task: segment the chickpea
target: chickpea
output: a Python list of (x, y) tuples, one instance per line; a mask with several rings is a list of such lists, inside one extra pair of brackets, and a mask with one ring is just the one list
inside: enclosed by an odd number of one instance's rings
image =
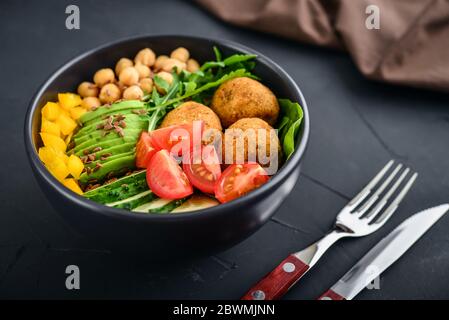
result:
[(180, 61), (175, 59), (169, 58), (164, 63), (162, 67), (162, 70), (167, 72), (171, 72), (174, 68), (176, 68), (176, 72), (179, 74), (182, 70), (186, 68), (186, 63)]
[(117, 63), (115, 67), (115, 72), (117, 76), (119, 76), (122, 70), (126, 68), (127, 67), (131, 67), (134, 65), (133, 61), (127, 58), (121, 58)]
[(194, 59), (189, 59), (187, 62), (187, 71), (192, 72), (196, 72), (200, 67), (198, 62)]
[(147, 78), (150, 77), (151, 73), (151, 72), (150, 68), (142, 64), (137, 64), (133, 67), (138, 71), (139, 75), (139, 79)]
[(140, 87), (143, 91), (147, 93), (151, 93), (153, 89), (153, 80), (150, 78), (143, 78), (145, 79), (141, 79), (139, 83)]
[(169, 60), (169, 57), (165, 55), (162, 55), (158, 56), (153, 67), (156, 71), (162, 69), (163, 65), (168, 58)]
[(128, 86), (134, 85), (138, 83), (139, 79), (139, 73), (135, 67), (126, 67), (126, 68), (122, 70), (119, 76), (119, 80), (123, 85)]
[(122, 93), (128, 86), (125, 85), (119, 81), (115, 83)]
[(102, 87), (105, 85), (105, 84), (114, 82), (115, 78), (114, 72), (112, 69), (108, 68), (104, 68), (97, 71), (94, 75), (94, 82), (97, 86)]
[[(157, 76), (161, 78), (166, 81), (169, 85), (171, 85), (173, 81), (173, 76), (171, 73), (164, 71), (160, 71), (162, 72), (157, 73)], [(164, 89), (160, 87), (156, 86), (158, 85), (156, 84), (155, 83), (157, 91), (162, 94), (164, 94), (166, 93)]]
[(183, 62), (187, 62), (187, 59), (188, 61), (190, 55), (188, 50), (187, 49), (183, 47), (180, 47), (172, 51), (170, 57), (179, 61)]
[(85, 97), (82, 101), (81, 106), (87, 110), (91, 110), (101, 106), (101, 104), (100, 100), (96, 97)]
[(126, 100), (141, 100), (144, 94), (144, 93), (140, 87), (136, 85), (135, 85), (128, 87), (123, 93), (123, 98)]
[(102, 103), (107, 103), (109, 104), (114, 102), (120, 99), (121, 95), (121, 92), (117, 85), (112, 83), (110, 83), (103, 86), (100, 92), (99, 98)]
[(140, 50), (137, 54), (134, 59), (135, 64), (139, 64), (137, 63), (143, 64), (149, 67), (150, 67), (155, 63), (155, 59), (156, 57), (154, 51), (149, 48), (145, 48), (145, 49)]
[(78, 87), (78, 94), (84, 98), (87, 97), (94, 97), (98, 96), (99, 90), (97, 86), (93, 83), (85, 81), (86, 82), (82, 82)]

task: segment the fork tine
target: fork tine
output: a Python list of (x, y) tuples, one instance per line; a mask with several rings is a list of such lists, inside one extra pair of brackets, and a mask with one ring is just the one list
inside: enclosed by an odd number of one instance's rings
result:
[(395, 160), (390, 160), (377, 174), (347, 205), (349, 207), (355, 207), (359, 204), (370, 194), (371, 190), (383, 177), (393, 164)]
[[(415, 172), (411, 177), (403, 188), (397, 196), (387, 208), (378, 218), (375, 223), (377, 225), (381, 225), (385, 223), (392, 215), (396, 210), (403, 199), (409, 191), (418, 177), (418, 173)], [(371, 221), (373, 220), (372, 218)]]
[(387, 202), (392, 195), (397, 189), (405, 178), (408, 173), (409, 173), (410, 169), (406, 168), (403, 172), (399, 178), (388, 191), (384, 196), (368, 214), (363, 218), (368, 219), (369, 219), (369, 223), (373, 221), (373, 220), (376, 216), (387, 203)]
[(374, 203), (378, 200), (379, 196), (391, 182), (395, 177), (402, 167), (403, 166), (402, 164), (398, 164), (391, 174), (389, 175), (381, 185), (367, 201), (358, 209), (355, 212), (359, 217), (363, 215), (367, 210), (371, 208)]

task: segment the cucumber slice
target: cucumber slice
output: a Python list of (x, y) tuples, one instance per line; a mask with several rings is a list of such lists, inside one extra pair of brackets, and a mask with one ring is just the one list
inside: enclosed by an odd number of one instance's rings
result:
[(147, 213), (151, 210), (162, 207), (175, 200), (158, 198), (159, 199), (157, 199), (153, 201), (142, 205), (132, 210), (134, 212)]
[(175, 209), (180, 206), (185, 202), (186, 202), (188, 198), (182, 198), (184, 199), (173, 200), (170, 202), (161, 207), (149, 209), (148, 212), (151, 213), (169, 213), (173, 211)]
[(158, 197), (150, 190), (146, 191), (138, 194), (132, 197), (119, 201), (113, 203), (107, 204), (105, 205), (110, 206), (116, 208), (120, 208), (128, 210), (131, 210), (140, 206), (143, 204), (148, 203), (152, 201)]
[(179, 213), (192, 211), (204, 209), (212, 207), (218, 205), (219, 203), (217, 200), (211, 197), (203, 195), (193, 195), (193, 196), (188, 199), (188, 200), (178, 207), (171, 211), (171, 213)]
[(121, 200), (113, 202), (107, 203), (105, 205), (110, 207), (114, 207), (118, 205), (120, 205), (127, 202), (135, 200), (139, 198), (147, 195), (153, 192), (150, 190), (146, 190), (146, 191), (139, 193)]
[(111, 203), (115, 203), (122, 200), (127, 199), (131, 197), (141, 193), (149, 190), (147, 185), (146, 178), (146, 172), (144, 171), (136, 174), (133, 174), (119, 179), (109, 184), (105, 185), (84, 193), (85, 197), (91, 200), (102, 204)]
[(107, 184), (86, 192), (82, 195), (88, 198), (92, 198), (94, 195), (101, 194), (106, 194), (115, 189), (119, 188), (124, 185), (131, 186), (143, 182), (141, 181), (146, 181), (146, 169), (141, 171), (137, 172), (120, 178), (111, 183)]

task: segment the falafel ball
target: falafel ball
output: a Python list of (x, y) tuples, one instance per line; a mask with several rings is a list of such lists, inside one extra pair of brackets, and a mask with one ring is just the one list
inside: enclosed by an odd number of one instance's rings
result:
[(247, 77), (239, 77), (227, 81), (221, 85), (215, 92), (212, 99), (211, 107), (219, 117), (225, 129), (235, 122), (243, 118), (259, 118), (265, 121), (272, 126), (276, 123), (280, 110), (278, 102), (276, 97), (271, 90), (264, 85), (257, 81)]
[(234, 123), (225, 131), (223, 148), (223, 152), (225, 163), (229, 164), (232, 155), (232, 163), (239, 163), (251, 161), (257, 161), (261, 166), (266, 167), (273, 163), (280, 164), (281, 148), (280, 142), (275, 130), (266, 122), (259, 118), (243, 118)]
[(222, 126), (219, 118), (212, 109), (200, 103), (189, 101), (182, 104), (167, 114), (164, 118), (160, 126), (160, 128), (166, 127), (174, 125), (187, 124), (191, 123), (196, 120), (202, 120), (204, 123), (204, 131), (202, 140), (204, 144), (214, 143), (221, 143), (222, 137)]
[(189, 101), (182, 104), (173, 110), (168, 113), (164, 118), (160, 126), (161, 128), (169, 126), (183, 124), (187, 124), (192, 122), (196, 120), (203, 120), (205, 128), (214, 128), (218, 130), (222, 131), (221, 123), (219, 117), (208, 107), (200, 103)]

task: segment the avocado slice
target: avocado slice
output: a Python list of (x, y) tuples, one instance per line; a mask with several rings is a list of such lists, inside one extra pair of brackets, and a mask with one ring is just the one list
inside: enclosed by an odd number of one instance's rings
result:
[(122, 101), (111, 105), (107, 105), (100, 107), (94, 111), (91, 111), (84, 114), (79, 118), (79, 122), (84, 125), (94, 121), (92, 120), (100, 119), (105, 116), (113, 114), (122, 113), (126, 110), (130, 112), (133, 110), (144, 110), (146, 106), (144, 102), (136, 100), (125, 100), (127, 101)]
[(79, 180), (81, 184), (86, 184), (93, 180), (97, 182), (102, 181), (108, 176), (117, 176), (126, 173), (126, 172), (135, 168), (135, 154), (124, 156), (107, 162), (103, 165), (89, 174), (86, 172), (82, 173)]
[(99, 159), (102, 157), (96, 157), (97, 160), (85, 164), (85, 168), (86, 167), (94, 168), (99, 162), (102, 165), (106, 164), (107, 162), (112, 161), (125, 156), (135, 155), (135, 152), (134, 147), (132, 150), (125, 152), (116, 154), (112, 156), (108, 157), (103, 160)]
[(91, 150), (96, 147), (100, 147), (103, 149), (114, 146), (120, 144), (134, 142), (132, 143), (136, 144), (142, 130), (125, 131), (124, 137), (120, 137), (117, 133), (113, 132), (104, 137), (102, 137), (91, 139), (82, 143), (71, 150), (74, 153), (78, 156), (82, 156), (85, 150)]
[[(143, 109), (127, 109), (120, 111), (116, 111), (112, 112), (112, 111), (94, 119), (82, 124), (84, 126), (90, 126), (95, 123), (100, 123), (100, 122), (105, 120), (105, 118), (119, 114), (124, 116), (135, 115), (139, 115), (134, 112), (140, 112), (140, 110), (145, 110)], [(148, 114), (143, 114), (140, 116), (145, 116)]]
[[(125, 116), (124, 122), (125, 121), (127, 125), (127, 126), (131, 126), (135, 123), (139, 123), (144, 122), (148, 123), (149, 119), (150, 118), (146, 115), (139, 115), (131, 113), (127, 114), (120, 113), (120, 114)], [(74, 136), (81, 136), (87, 133), (90, 133), (97, 130), (97, 126), (100, 124), (104, 123), (105, 119), (101, 118), (100, 118), (88, 125), (81, 127), (78, 131)]]
[[(106, 137), (105, 135), (104, 137), (104, 131), (102, 130), (97, 130), (97, 131), (90, 133), (80, 137), (76, 137), (72, 140), (75, 142), (75, 149), (80, 145), (86, 142), (87, 141), (95, 140), (97, 141), (101, 141), (105, 140), (108, 136), (119, 137), (121, 136), (116, 132), (117, 131), (111, 130)], [(127, 128), (123, 130), (125, 136), (130, 133), (132, 134), (136, 133), (140, 134), (144, 128), (140, 128), (128, 127)]]
[[(111, 154), (111, 156), (118, 154), (126, 153), (135, 148), (136, 144), (135, 142), (127, 142), (129, 143), (125, 143), (111, 146), (112, 147), (103, 148), (99, 151), (95, 152), (97, 158), (99, 158), (105, 154)], [(80, 152), (80, 156), (84, 156), (83, 152)], [(92, 150), (96, 147), (92, 147), (89, 151), (94, 151)]]
[[(92, 137), (92, 135), (101, 134), (104, 130), (98, 127), (100, 124), (104, 124), (104, 121), (99, 121), (99, 122), (95, 124), (92, 128), (86, 131), (76, 133), (71, 140), (79, 144), (79, 141), (85, 138), (86, 137)], [(148, 128), (148, 121), (142, 120), (133, 120), (128, 121), (124, 120), (126, 125), (125, 129), (139, 129), (143, 130)]]

